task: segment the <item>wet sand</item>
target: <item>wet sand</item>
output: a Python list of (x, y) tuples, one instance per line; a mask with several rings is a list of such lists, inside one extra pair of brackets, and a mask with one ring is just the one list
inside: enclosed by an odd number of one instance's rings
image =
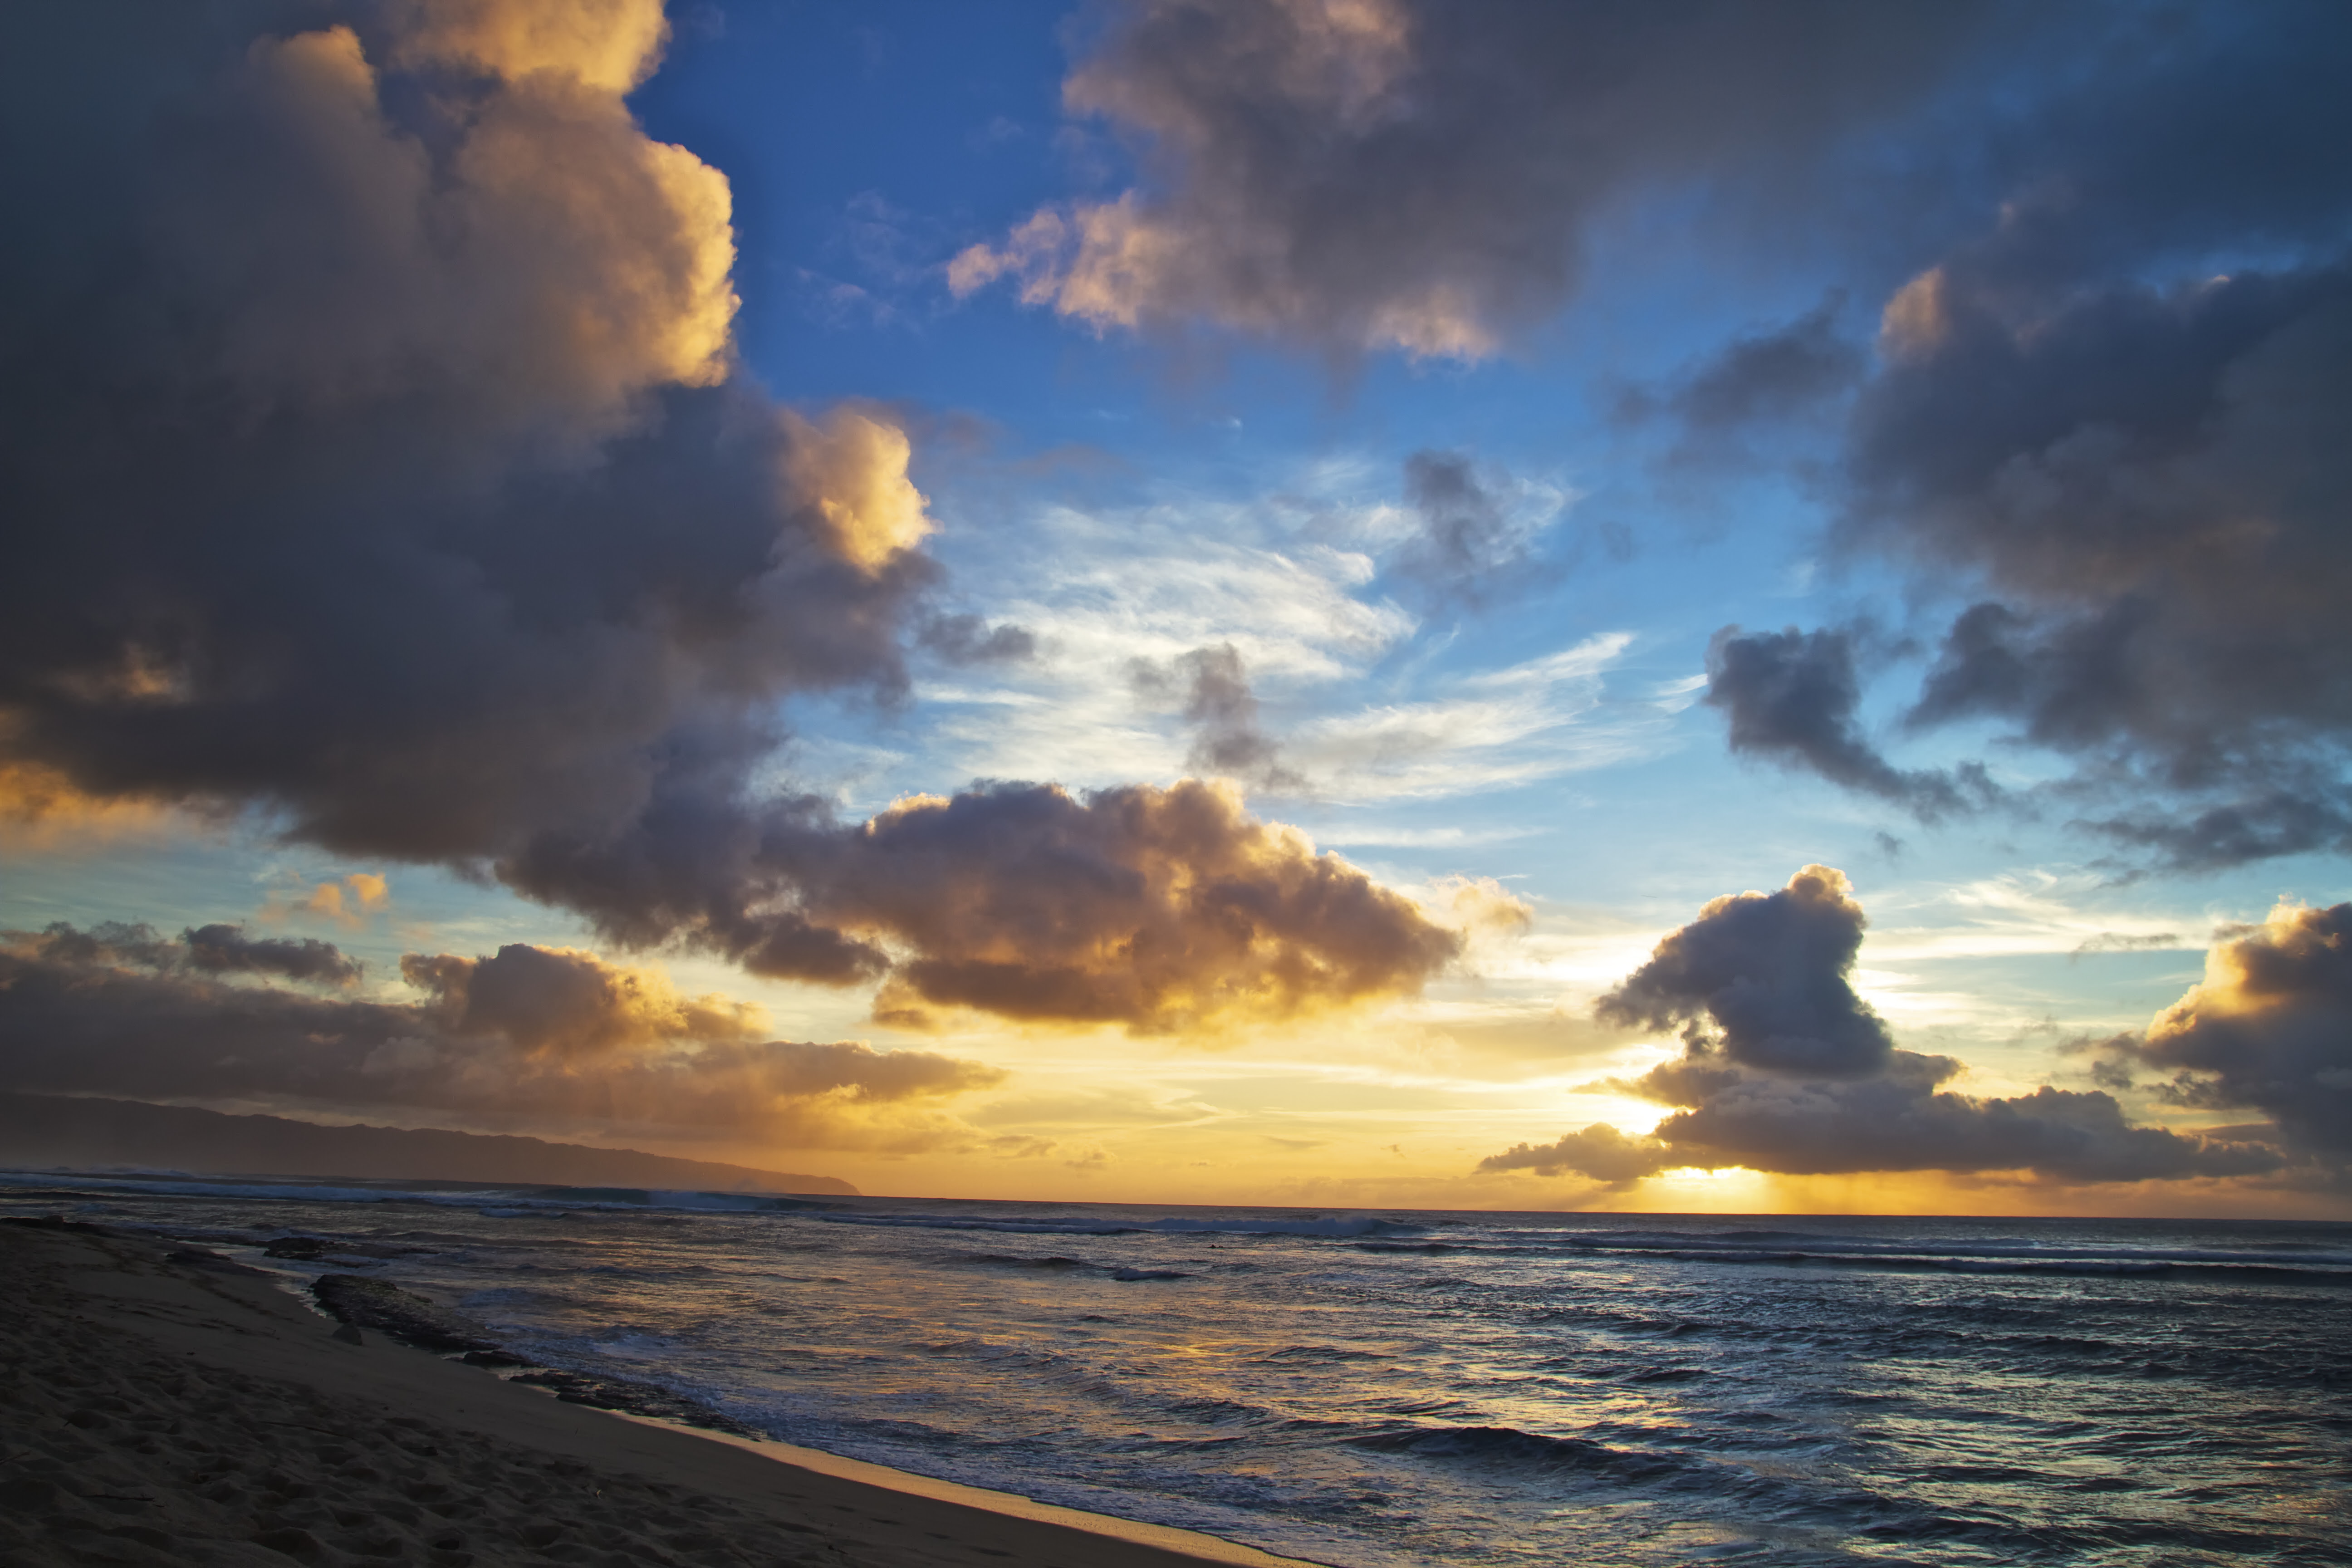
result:
[(359, 1345), (270, 1281), (144, 1237), (0, 1223), (0, 1568), (96, 1564), (788, 1564), (845, 1568), (1034, 1564), (1045, 1568), (1195, 1568), (1205, 1563), (1276, 1566), (1293, 1562), (1205, 1536), (1043, 1505), (775, 1444), (716, 1436), (572, 1405), (450, 1360), (364, 1333)]

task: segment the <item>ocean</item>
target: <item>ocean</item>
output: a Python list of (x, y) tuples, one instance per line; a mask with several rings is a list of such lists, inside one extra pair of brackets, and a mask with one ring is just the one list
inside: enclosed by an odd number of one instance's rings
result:
[[(2321, 1223), (1359, 1212), (832, 1198), (798, 1202), (626, 1190), (27, 1174), (0, 1177), (0, 1213), (51, 1213), (185, 1238), (305, 1287), (318, 1273), (366, 1271), (489, 1324), (503, 1346), (548, 1367), (656, 1384), (784, 1441), (1041, 1500), (1202, 1531), (1327, 1564), (2158, 1564), (2352, 1563), (2352, 1225)], [(315, 1260), (268, 1257), (268, 1244), (304, 1237), (319, 1238)]]

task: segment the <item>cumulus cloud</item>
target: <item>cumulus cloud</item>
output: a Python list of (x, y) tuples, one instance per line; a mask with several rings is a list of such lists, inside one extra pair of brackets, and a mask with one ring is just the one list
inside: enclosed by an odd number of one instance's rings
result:
[(886, 932), (906, 951), (877, 1005), (877, 1015), (919, 1024), (931, 1007), (973, 1007), (1016, 1018), (1117, 1024), (1136, 1034), (1199, 1030), (1304, 1016), (1410, 992), (1457, 962), (1466, 937), (1291, 828), (1254, 818), (1233, 785), (1188, 780), (1168, 788), (1129, 786), (1076, 797), (1052, 786), (1011, 784), (898, 803), (848, 837), (825, 841), (799, 878), (811, 913), (850, 931)]
[(2209, 950), (2205, 980), (2158, 1016), (2141, 1038), (2113, 1042), (2124, 1058), (2176, 1074), (2165, 1092), (2176, 1102), (2197, 1107), (2253, 1109), (2273, 1119), (2291, 1146), (2339, 1163), (2352, 1157), (2352, 903), (2323, 909), (2282, 904), (2260, 926), (2226, 933)]
[[(0, 108), (9, 142), (55, 153), (10, 161), (0, 195), (43, 216), (39, 239), (0, 255), (0, 454), (11, 515), (11, 570), (0, 578), (0, 797), (48, 822), (101, 819), (125, 801), (234, 813), (341, 854), (445, 865), (583, 914), (613, 943), (711, 951), (763, 975), (869, 984), (907, 956), (932, 966), (899, 987), (1035, 1017), (1159, 1021), (1410, 988), (1434, 968), (1450, 939), (1356, 874), (1249, 823), (1181, 842), (1116, 842), (1152, 810), (987, 788), (939, 809), (978, 835), (996, 832), (1017, 798), (1087, 827), (1068, 855), (1001, 856), (992, 841), (887, 862), (1032, 881), (1001, 900), (1045, 928), (1106, 913), (1072, 867), (1163, 889), (1134, 900), (1161, 912), (1117, 932), (1052, 945), (1047, 1000), (991, 983), (924, 910), (975, 901), (964, 883), (861, 900), (848, 877), (932, 817), (912, 807), (860, 826), (769, 782), (792, 698), (829, 689), (896, 697), (908, 636), (950, 661), (1018, 658), (1034, 648), (1025, 632), (935, 613), (930, 518), (903, 423), (877, 405), (803, 412), (778, 406), (736, 363), (729, 184), (688, 152), (648, 138), (623, 97), (655, 67), (667, 34), (658, 0), (391, 0), (380, 5), (178, 6), (144, 19), (136, 49), (103, 8), (16, 7), (0, 16)], [(310, 912), (352, 916), (368, 896), (352, 881)], [(1148, 926), (1180, 954), (1118, 946)], [(1304, 928), (1325, 910), (1357, 925), (1319, 937)]]
[(1803, 867), (1780, 891), (1725, 896), (1705, 905), (1698, 919), (1664, 937), (1646, 963), (1599, 1000), (1596, 1010), (1602, 1021), (1626, 1027), (1691, 1027), (1693, 1047), (1759, 1071), (1828, 1079), (1865, 1077), (1884, 1069), (1894, 1046), (1883, 1019), (1853, 991), (1850, 977), (1867, 920), (1844, 873), (1823, 865)]
[(1996, 8), (1967, 5), (1909, 9), (1822, 0), (1763, 9), (1707, 0), (1617, 7), (1443, 4), (1436, 0), (1138, 0), (1122, 7), (1064, 88), (1068, 110), (1106, 122), (1138, 151), (1141, 183), (1115, 197), (1042, 208), (999, 242), (971, 247), (951, 263), (948, 281), (960, 296), (1008, 279), (1024, 299), (1100, 329), (1147, 329), (1195, 321), (1347, 356), (1375, 348), (1465, 359), (1490, 354), (1559, 309), (1580, 279), (1587, 230), (1609, 204), (1647, 182), (1712, 179), (1764, 188), (1824, 147), (1901, 108), (1960, 59)]
[[(2090, 70), (2023, 94), (1973, 153), (1985, 221), (1940, 243), (1884, 301), (1875, 374), (1863, 385), (1833, 482), (1840, 545), (1900, 563), (1940, 594), (1966, 594), (1906, 721), (1911, 731), (1976, 722), (2053, 754), (2073, 769), (2059, 784), (2091, 827), (2132, 857), (2189, 871), (2352, 845), (2352, 642), (2335, 610), (2352, 583), (2340, 513), (2352, 447), (2352, 176), (2320, 151), (2352, 135), (2339, 79), (2352, 55), (2352, 22), (2340, 7), (2285, 4), (2257, 17), (2231, 6), (2184, 6), (2163, 30), (2126, 11), (2098, 23), (2113, 34)], [(1835, 748), (1788, 753), (1852, 787), (1889, 795), (1887, 773)]]
[(513, 943), (487, 958), (416, 954), (404, 955), (400, 972), (408, 984), (431, 995), (450, 1033), (458, 1036), (502, 1035), (517, 1049), (532, 1054), (590, 1055), (666, 1041), (733, 1042), (757, 1035), (766, 1020), (761, 1009), (715, 995), (692, 998), (680, 994), (658, 971), (617, 968), (585, 952)]
[(1831, 781), (1895, 802), (1928, 823), (1984, 806), (2000, 794), (1979, 764), (1966, 764), (1953, 772), (1897, 769), (1867, 740), (1857, 719), (1862, 687), (1854, 666), (1858, 632), (1849, 628), (1748, 633), (1732, 626), (1718, 632), (1709, 644), (1706, 702), (1726, 713), (1732, 751), (1816, 772)]
[[(1001, 1081), (1003, 1073), (982, 1063), (921, 1051), (877, 1051), (862, 1045), (761, 1040), (759, 1010), (717, 996), (686, 997), (659, 971), (611, 965), (583, 952), (509, 944), (488, 958), (409, 953), (401, 963), (416, 1000), (328, 996), (221, 978), (238, 970), (195, 956), (222, 950), (222, 939), (163, 944), (147, 927), (120, 925), (9, 934), (0, 943), (0, 1031), (19, 1044), (5, 1062), (6, 1089), (51, 1093), (119, 1093), (128, 1085), (154, 1099), (455, 1121), (498, 1128), (562, 1131), (582, 1127), (681, 1139), (723, 1137), (811, 1147), (919, 1148), (970, 1139), (971, 1130), (936, 1108), (944, 1099)], [(273, 973), (257, 962), (242, 973)]]
[(1980, 583), (1993, 594), (1955, 619), (1908, 720), (1915, 729), (1973, 719), (2008, 721), (2021, 739), (2080, 759), (2087, 776), (2126, 779), (2155, 797), (2104, 822), (2111, 837), (2190, 868), (2352, 842), (2352, 801), (2338, 781), (2352, 735), (2352, 642), (2332, 607), (2352, 584), (2336, 500), (2351, 482), (2352, 270), (2339, 263), (2310, 269), (2244, 273), (2159, 289), (2134, 280), (2086, 284), (2025, 321), (2001, 290), (1954, 265), (1941, 273), (1931, 314), (1902, 327), (1906, 347), (1864, 396), (1857, 429), (1847, 540)]
[(9, 757), (93, 798), (262, 803), (303, 839), (373, 854), (494, 867), (550, 829), (625, 837), (653, 809), (679, 758), (741, 769), (766, 748), (756, 714), (795, 689), (897, 685), (896, 619), (927, 572), (911, 548), (923, 531), (903, 434), (859, 410), (809, 420), (777, 407), (733, 373), (729, 187), (718, 172), (643, 133), (618, 95), (648, 67), (664, 34), (657, 4), (416, 3), (281, 25), (270, 8), (208, 7), (173, 15), (125, 52), (110, 13), (79, 7), (9, 14), (10, 141), (71, 151), (9, 164), (10, 201), (47, 215), (41, 246), (10, 248), (0, 321), (15, 564), (0, 592), (0, 732)]
[(2077, 1184), (2266, 1175), (2284, 1168), (2288, 1156), (2257, 1137), (2187, 1133), (2134, 1123), (2112, 1094), (2043, 1087), (2020, 1097), (1975, 1097), (1946, 1087), (1965, 1070), (1958, 1060), (1896, 1048), (1882, 1022), (1853, 992), (1847, 979), (1862, 936), (1863, 913), (1842, 873), (1809, 866), (1780, 893), (1719, 899), (1660, 944), (1656, 956), (1598, 1004), (1603, 1022), (1650, 1028), (1709, 1019), (1686, 1034), (1685, 1053), (1631, 1080), (1612, 1080), (1604, 1087), (1675, 1109), (1649, 1133), (1634, 1137), (1601, 1123), (1542, 1145), (1521, 1144), (1480, 1163), (1480, 1172), (1573, 1173), (1621, 1186), (1672, 1167), (1742, 1168), (1795, 1175), (1937, 1170), (1962, 1173), (2023, 1173), (2042, 1180)]

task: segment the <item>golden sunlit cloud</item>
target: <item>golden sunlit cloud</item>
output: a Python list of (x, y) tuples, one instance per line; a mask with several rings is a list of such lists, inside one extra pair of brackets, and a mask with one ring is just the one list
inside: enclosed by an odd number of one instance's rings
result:
[[(1290, 827), (1254, 817), (1231, 783), (1186, 780), (1165, 789), (1137, 785), (1097, 794), (1082, 804), (1059, 789), (1025, 787), (902, 800), (866, 824), (840, 875), (810, 907), (845, 928), (883, 935), (911, 949), (876, 1003), (877, 1018), (921, 1028), (931, 1006), (978, 1008), (1019, 1021), (1120, 1025), (1131, 1033), (1212, 1036), (1233, 1027), (1292, 1021), (1412, 992), (1461, 958), (1465, 938)], [(1508, 900), (1485, 889), (1465, 889), (1465, 907), (1490, 920)]]
[(262, 910), (263, 919), (282, 920), (294, 913), (309, 914), (353, 929), (362, 926), (369, 917), (386, 908), (390, 902), (387, 878), (376, 873), (358, 872), (314, 884), (308, 893), (289, 906), (273, 902)]
[(786, 464), (795, 492), (812, 497), (836, 551), (852, 563), (870, 573), (920, 543), (936, 526), (926, 512), (927, 500), (907, 476), (912, 444), (903, 429), (870, 414), (845, 406), (814, 422), (788, 411), (780, 416), (792, 436)]
[(133, 796), (100, 796), (80, 790), (61, 771), (37, 763), (0, 757), (0, 851), (42, 853), (69, 852), (104, 847), (128, 839), (160, 837), (186, 828), (192, 818), (173, 806)]
[(394, 59), (401, 65), (457, 64), (510, 79), (544, 70), (573, 78), (583, 85), (610, 94), (625, 94), (652, 74), (670, 34), (662, 0), (395, 0), (387, 7), (398, 30)]

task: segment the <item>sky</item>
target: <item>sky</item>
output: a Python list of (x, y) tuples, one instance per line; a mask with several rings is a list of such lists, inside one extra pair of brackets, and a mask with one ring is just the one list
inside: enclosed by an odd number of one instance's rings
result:
[(871, 1194), (1325, 1206), (2352, 1216), (2352, 15), (2334, 4), (1539, 4), (1365, 0), (674, 4), (643, 0), (264, 0), (16, 8), (0, 18), (9, 201), (39, 217), (1, 258), (0, 1089), (563, 1139), (844, 1176)]

